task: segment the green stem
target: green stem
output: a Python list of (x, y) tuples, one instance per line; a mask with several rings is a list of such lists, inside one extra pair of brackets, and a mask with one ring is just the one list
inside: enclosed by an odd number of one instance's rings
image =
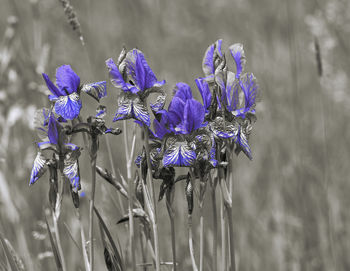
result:
[(90, 266), (90, 270), (93, 271), (94, 267), (94, 253), (93, 226), (93, 219), (94, 215), (93, 214), (95, 196), (96, 178), (96, 156), (92, 156), (91, 160), (92, 184), (91, 197), (90, 201), (89, 220), (89, 246)]
[(170, 219), (171, 231), (172, 250), (173, 262), (173, 271), (176, 271), (177, 267), (176, 254), (176, 242), (175, 233), (174, 216), (174, 212), (172, 208), (171, 204), (168, 200), (168, 197), (167, 199), (167, 203), (166, 201), (168, 213)]
[(146, 157), (148, 170), (147, 169), (148, 178), (148, 182), (150, 193), (152, 198), (154, 217), (153, 227), (154, 241), (154, 245), (156, 260), (156, 271), (160, 271), (160, 265), (159, 244), (158, 236), (157, 217), (157, 210), (156, 199), (155, 195), (153, 178), (152, 173), (152, 169), (150, 156), (149, 143), (149, 132), (147, 127), (144, 127), (144, 136), (145, 134), (144, 140), (146, 153)]
[(61, 243), (58, 226), (58, 216), (57, 218), (54, 212), (52, 213), (54, 228), (55, 234), (58, 251), (59, 252), (62, 265), (62, 270), (64, 271), (68, 270), (66, 268), (66, 264), (64, 255), (63, 250), (61, 244)]
[(188, 221), (189, 239), (189, 244), (190, 254), (191, 258), (192, 266), (193, 271), (198, 271), (198, 269), (195, 260), (193, 244), (193, 240), (192, 223), (192, 215), (190, 214), (188, 214)]
[(216, 200), (215, 185), (213, 185), (211, 193), (212, 202), (213, 212), (213, 226), (214, 230), (213, 245), (213, 270), (217, 270), (217, 230), (218, 224), (216, 218), (217, 220), (217, 213)]

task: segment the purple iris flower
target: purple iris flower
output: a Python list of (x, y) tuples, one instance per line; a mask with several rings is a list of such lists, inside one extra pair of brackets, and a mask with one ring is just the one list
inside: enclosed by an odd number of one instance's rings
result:
[(64, 65), (57, 68), (56, 73), (56, 85), (51, 81), (48, 75), (44, 73), (42, 74), (47, 86), (53, 95), (49, 95), (49, 99), (55, 103), (55, 112), (59, 115), (63, 117), (64, 119), (71, 120), (78, 117), (82, 106), (80, 98), (80, 92), (81, 90), (85, 92), (94, 98), (99, 101), (102, 97), (106, 96), (106, 82), (104, 81), (84, 85), (80, 87), (80, 78), (73, 70), (70, 65)]
[(39, 136), (42, 141), (38, 143), (39, 151), (34, 161), (29, 184), (32, 185), (43, 175), (49, 166), (52, 166), (52, 160), (48, 159), (44, 156), (43, 151), (50, 150), (54, 152), (57, 159), (64, 159), (60, 162), (63, 164), (63, 173), (71, 182), (71, 183), (76, 190), (80, 190), (80, 177), (78, 159), (80, 152), (79, 147), (74, 144), (68, 142), (69, 139), (65, 133), (63, 127), (60, 122), (66, 122), (53, 114), (54, 113), (47, 109), (37, 111), (35, 119), (35, 125)]
[[(208, 137), (205, 131), (200, 131), (200, 128), (203, 128), (207, 125), (204, 121), (205, 115), (205, 107), (198, 101), (193, 98), (190, 86), (184, 83), (178, 83), (175, 88), (173, 98), (167, 110), (162, 110), (158, 113), (161, 114), (160, 120), (155, 119), (154, 122), (155, 135), (164, 141), (163, 167), (176, 166), (193, 166), (199, 153), (202, 158), (203, 148), (199, 147), (200, 139), (204, 136)], [(215, 150), (213, 150), (213, 142), (209, 141), (205, 146), (209, 146), (207, 153), (210, 160), (215, 165), (215, 156), (210, 155), (215, 154)]]
[[(106, 64), (108, 68), (112, 84), (116, 87), (122, 90), (118, 99), (118, 109), (113, 121), (128, 119), (133, 118), (145, 124), (145, 125), (150, 126), (150, 117), (146, 105), (146, 99), (149, 94), (153, 92), (158, 92), (163, 93), (161, 87), (165, 84), (165, 80), (161, 81), (158, 81), (155, 75), (149, 66), (142, 52), (136, 49), (133, 49), (126, 54), (123, 51), (119, 60), (117, 66), (111, 58), (106, 61)], [(155, 104), (150, 104), (153, 111), (158, 111), (163, 108), (165, 101), (165, 97), (160, 100), (159, 98)]]

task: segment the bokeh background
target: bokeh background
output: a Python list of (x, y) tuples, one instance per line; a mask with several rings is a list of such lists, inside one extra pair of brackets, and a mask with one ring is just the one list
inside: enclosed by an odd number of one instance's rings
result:
[[(250, 141), (253, 152), (253, 162), (242, 155), (234, 158), (234, 193), (233, 198), (237, 262), (238, 270), (350, 270), (350, 171), (349, 167), (350, 155), (350, 95), (349, 91), (350, 53), (350, 2), (346, 0), (264, 0), (223, 0), (209, 1), (131, 0), (71, 1), (79, 19), (86, 46), (82, 46), (78, 37), (67, 21), (60, 0), (0, 0), (0, 227), (0, 231), (23, 259), (28, 270), (55, 270), (54, 261), (44, 222), (45, 211), (48, 207), (48, 183), (46, 174), (32, 187), (28, 186), (31, 168), (36, 152), (34, 141), (38, 140), (33, 127), (34, 110), (48, 105), (42, 71), (54, 77), (56, 66), (69, 63), (85, 83), (109, 79), (104, 62), (109, 57), (117, 58), (123, 45), (130, 49), (136, 47), (142, 50), (159, 80), (167, 79), (166, 91), (170, 95), (175, 83), (181, 81), (190, 84), (196, 93), (194, 79), (202, 75), (201, 65), (203, 55), (208, 45), (222, 37), (226, 49), (231, 44), (239, 42), (244, 44), (247, 60), (247, 70), (254, 73), (260, 84), (260, 102), (257, 107), (258, 120), (254, 127)], [(116, 191), (98, 177), (97, 207), (103, 215), (114, 237), (126, 252), (127, 242), (127, 225), (115, 225), (122, 216)], [(80, 233), (69, 194), (64, 199), (60, 223), (60, 231), (69, 270), (83, 270), (83, 260), (79, 251), (68, 235), (67, 228), (78, 241)], [(191, 270), (187, 238), (187, 214), (183, 183), (176, 185), (176, 230), (180, 270)], [(162, 260), (171, 261), (170, 225), (164, 201), (158, 202)], [(209, 194), (205, 213), (206, 227), (205, 270), (211, 270), (212, 217)], [(110, 136), (114, 164), (125, 176), (124, 144), (121, 137)], [(101, 102), (109, 109), (108, 123), (114, 127), (122, 127), (122, 123), (111, 123), (117, 104), (117, 90), (108, 84), (108, 97)], [(83, 180), (83, 190), (88, 196), (90, 189), (90, 176), (88, 151), (84, 150), (80, 164)], [(106, 143), (103, 138), (97, 164), (112, 169), (107, 153)], [(99, 270), (105, 270), (101, 243), (97, 241), (96, 264)], [(94, 114), (97, 104), (84, 98), (83, 115)], [(86, 227), (88, 198), (81, 197), (82, 211)], [(7, 270), (2, 246), (0, 252), (0, 270)], [(315, 50), (315, 44), (319, 45), (320, 51)]]

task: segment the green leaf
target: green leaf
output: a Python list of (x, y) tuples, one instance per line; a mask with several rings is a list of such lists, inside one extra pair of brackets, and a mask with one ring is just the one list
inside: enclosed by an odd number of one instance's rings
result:
[(24, 266), (22, 261), (8, 240), (2, 236), (1, 232), (0, 235), (0, 240), (4, 249), (9, 265), (12, 271), (25, 271)]
[(48, 222), (45, 216), (45, 220), (49, 236), (52, 249), (52, 253), (53, 252), (56, 265), (58, 271), (59, 269), (59, 271), (63, 270), (61, 262), (56, 245), (53, 238)]

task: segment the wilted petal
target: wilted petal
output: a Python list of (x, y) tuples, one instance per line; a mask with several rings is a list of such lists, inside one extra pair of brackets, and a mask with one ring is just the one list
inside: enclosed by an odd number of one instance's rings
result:
[(138, 98), (136, 98), (133, 102), (133, 111), (135, 119), (136, 119), (141, 121), (148, 126), (150, 126), (150, 117), (146, 107), (145, 106), (143, 102)]
[(102, 82), (98, 82), (87, 84), (85, 84), (82, 88), (82, 90), (98, 101), (107, 95), (106, 86), (106, 81), (100, 81)]
[(214, 56), (215, 46), (216, 45), (212, 44), (207, 49), (204, 55), (203, 61), (202, 64), (202, 68), (205, 75), (208, 76), (212, 74), (214, 74), (215, 70), (214, 65)]
[(221, 117), (217, 117), (214, 121), (210, 122), (209, 126), (210, 130), (214, 133), (214, 135), (220, 138), (229, 138), (237, 136), (238, 132), (238, 124), (236, 124), (236, 122), (233, 124), (227, 121), (223, 121), (225, 120)]
[(205, 108), (207, 112), (209, 110), (207, 110), (211, 104), (212, 96), (210, 91), (208, 82), (204, 79), (203, 78), (199, 78), (195, 80), (196, 83), (202, 97), (204, 108)]
[(183, 141), (180, 142), (176, 141), (175, 142), (167, 147), (164, 154), (163, 161), (163, 166), (165, 167), (174, 166), (185, 166), (185, 167), (193, 165), (194, 162), (196, 158), (196, 154), (194, 150), (189, 146), (187, 142)]
[(48, 75), (44, 73), (42, 73), (42, 75), (45, 81), (47, 86), (52, 93), (54, 95), (49, 95), (51, 96), (50, 100), (55, 98), (56, 96), (56, 98), (62, 95), (65, 95), (65, 93), (62, 93), (54, 84), (50, 79)]
[(79, 115), (81, 108), (82, 107), (79, 95), (77, 93), (73, 92), (73, 93), (67, 96), (62, 96), (56, 101), (55, 106), (55, 112), (59, 115), (63, 117), (64, 119), (71, 120), (75, 118)]
[(131, 99), (127, 97), (128, 96), (123, 93), (122, 92), (118, 98), (118, 109), (116, 114), (113, 120), (114, 121), (125, 119), (128, 119), (132, 117), (132, 103)]
[(191, 100), (187, 100), (184, 110), (184, 120), (183, 124), (184, 132), (188, 134), (197, 129), (200, 128), (204, 120), (205, 114), (205, 110), (202, 104), (196, 100), (194, 99), (189, 99)]
[(100, 105), (96, 110), (96, 118), (104, 118), (106, 114), (107, 109), (106, 106)]
[(60, 88), (61, 92), (66, 91), (67, 91), (68, 94), (72, 94), (73, 92), (77, 92), (78, 89), (80, 84), (80, 79), (78, 75), (74, 72), (70, 65), (64, 65), (57, 68), (56, 73), (56, 83), (59, 88)]
[(229, 48), (231, 54), (236, 64), (236, 78), (239, 78), (244, 69), (246, 62), (245, 54), (243, 49), (243, 45), (239, 43), (238, 43), (231, 45)]
[(40, 153), (42, 152), (38, 152), (36, 157), (34, 161), (33, 168), (32, 168), (30, 180), (29, 185), (31, 185), (33, 184), (46, 172), (47, 168), (47, 163), (45, 157)]

